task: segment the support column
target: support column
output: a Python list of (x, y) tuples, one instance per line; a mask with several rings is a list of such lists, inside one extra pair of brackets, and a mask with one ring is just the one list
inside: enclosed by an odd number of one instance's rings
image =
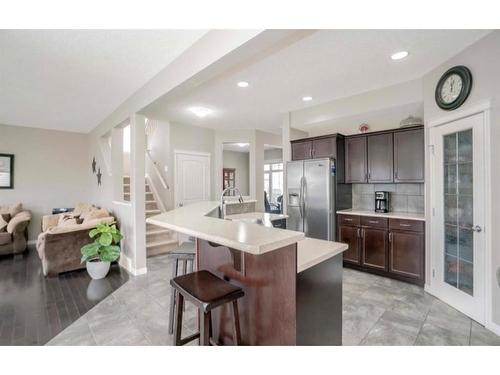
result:
[(147, 272), (146, 261), (146, 242), (145, 235), (146, 231), (145, 200), (145, 157), (146, 145), (145, 122), (145, 117), (141, 115), (135, 114), (130, 117), (131, 158), (130, 164), (131, 190), (131, 215), (133, 231), (132, 245), (133, 253), (132, 266), (136, 275), (142, 274)]
[(291, 146), (290, 142), (291, 138), (291, 112), (284, 115), (282, 122), (282, 146), (283, 168), (284, 173), (283, 188), (283, 213), (286, 214), (287, 212), (287, 178), (286, 180), (287, 173), (286, 166), (288, 161), (291, 161)]
[(124, 201), (123, 194), (123, 128), (119, 126), (116, 127), (111, 130), (111, 163), (113, 194), (113, 201)]

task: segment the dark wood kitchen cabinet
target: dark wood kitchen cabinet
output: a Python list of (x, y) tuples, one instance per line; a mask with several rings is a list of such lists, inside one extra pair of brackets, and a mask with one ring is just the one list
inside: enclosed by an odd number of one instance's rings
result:
[(346, 183), (367, 183), (367, 138), (364, 136), (357, 137), (347, 138), (345, 142), (345, 163), (346, 167), (345, 172)]
[(368, 183), (393, 183), (394, 171), (393, 165), (394, 161), (393, 156), (393, 133), (386, 133), (367, 137), (367, 152), (368, 174)]
[(416, 129), (414, 130), (402, 131), (394, 133), (394, 182), (403, 183), (419, 183), (424, 182), (425, 177), (424, 173), (425, 153), (424, 129)]
[(382, 270), (387, 270), (387, 241), (388, 233), (386, 229), (383, 229), (366, 227), (361, 229), (362, 245), (362, 265), (366, 267)]
[(349, 244), (349, 249), (344, 254), (344, 266), (413, 283), (419, 285), (423, 285), (425, 278), (425, 244), (424, 221), (365, 216), (361, 216), (350, 214), (338, 214), (338, 241)]
[(424, 223), (414, 221), (406, 220), (390, 219), (389, 246), (389, 273), (420, 280), (424, 280), (424, 243), (425, 239), (424, 234)]
[(344, 142), (345, 137), (340, 134), (330, 134), (332, 135), (313, 137), (291, 141), (292, 161), (323, 158), (331, 158), (336, 160), (337, 183), (344, 183), (344, 171), (345, 163), (344, 159), (345, 155)]
[(349, 248), (343, 254), (343, 261), (358, 265), (361, 264), (360, 247), (361, 242), (360, 241), (360, 228), (348, 225), (339, 225), (339, 241), (348, 244)]
[(300, 140), (302, 141), (292, 142), (291, 141), (292, 160), (300, 160), (311, 159), (312, 157), (312, 141), (306, 141)]

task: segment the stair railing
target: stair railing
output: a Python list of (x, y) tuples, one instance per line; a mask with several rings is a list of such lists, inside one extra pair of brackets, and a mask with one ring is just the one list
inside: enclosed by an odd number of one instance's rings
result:
[(146, 153), (148, 157), (148, 158), (152, 164), (156, 174), (162, 185), (164, 189), (165, 189), (169, 190), (170, 188), (166, 181), (163, 177), (158, 166), (158, 164), (152, 157), (149, 150), (147, 150)]

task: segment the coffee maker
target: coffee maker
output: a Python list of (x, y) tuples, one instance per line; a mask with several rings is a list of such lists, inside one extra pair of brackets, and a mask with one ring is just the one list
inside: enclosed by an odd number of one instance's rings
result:
[(375, 194), (375, 212), (384, 213), (388, 212), (389, 210), (389, 203), (390, 205), (389, 198), (389, 192), (385, 191), (376, 191)]

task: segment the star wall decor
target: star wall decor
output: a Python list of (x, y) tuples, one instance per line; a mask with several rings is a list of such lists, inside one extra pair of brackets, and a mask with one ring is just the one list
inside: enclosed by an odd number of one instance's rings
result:
[(99, 167), (97, 175), (95, 176), (97, 176), (97, 180), (98, 186), (101, 186), (101, 180), (102, 176), (100, 168)]
[(92, 166), (92, 171), (94, 175), (96, 172), (96, 162), (95, 157), (93, 157)]

